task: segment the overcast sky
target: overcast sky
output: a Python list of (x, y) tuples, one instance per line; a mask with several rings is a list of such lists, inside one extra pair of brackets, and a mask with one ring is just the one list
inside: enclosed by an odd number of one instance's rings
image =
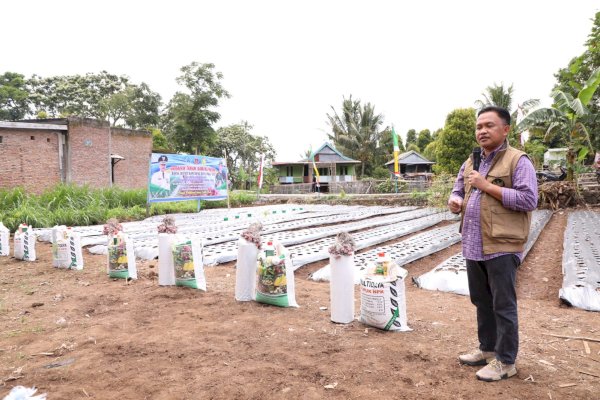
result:
[(8, 71), (46, 76), (107, 72), (129, 76), (134, 83), (145, 82), (167, 102), (178, 88), (175, 81), (181, 67), (195, 61), (214, 64), (224, 75), (223, 85), (233, 96), (218, 107), (222, 117), (217, 127), (245, 121), (254, 126), (252, 133), (269, 137), (277, 151), (279, 161), (297, 160), (311, 145), (315, 149), (325, 141), (329, 130), (326, 115), (334, 107), (339, 111), (344, 95), (374, 104), (376, 112), (384, 114), (384, 125), (394, 125), (397, 132), (404, 136), (409, 128), (434, 130), (443, 126), (446, 115), (455, 108), (472, 107), (486, 87), (495, 83), (514, 84), (516, 102), (538, 97), (548, 105), (555, 72), (583, 51), (595, 12), (600, 11), (600, 2), (593, 0), (416, 1), (286, 0), (152, 1), (137, 2), (124, 0), (46, 1), (19, 0), (2, 2), (0, 73)]

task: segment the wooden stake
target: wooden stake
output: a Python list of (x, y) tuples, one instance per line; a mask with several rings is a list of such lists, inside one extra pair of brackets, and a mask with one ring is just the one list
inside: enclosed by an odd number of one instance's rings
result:
[(600, 338), (594, 338), (578, 336), (559, 335), (548, 333), (541, 333), (544, 335), (561, 338), (567, 339), (584, 340), (592, 342), (600, 342)]
[(591, 354), (591, 351), (589, 346), (587, 342), (588, 341), (583, 340), (583, 343), (586, 355), (587, 354)]
[(600, 378), (600, 375), (599, 375), (589, 372), (581, 370), (577, 370), (577, 372), (588, 375), (595, 377)]

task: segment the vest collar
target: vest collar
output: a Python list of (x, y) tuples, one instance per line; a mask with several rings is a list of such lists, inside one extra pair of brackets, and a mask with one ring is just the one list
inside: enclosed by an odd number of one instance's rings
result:
[(486, 150), (482, 148), (482, 158), (484, 159), (489, 158), (493, 159), (499, 151), (508, 149), (510, 147), (507, 140), (505, 140), (500, 146), (495, 149), (488, 155), (485, 151)]

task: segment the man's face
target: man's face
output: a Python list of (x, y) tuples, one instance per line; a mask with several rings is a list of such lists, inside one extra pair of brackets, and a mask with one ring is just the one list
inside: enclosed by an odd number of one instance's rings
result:
[(166, 162), (162, 161), (158, 163), (160, 164), (159, 165), (160, 171), (165, 171), (166, 167)]
[(476, 139), (480, 146), (488, 152), (490, 152), (499, 147), (505, 140), (509, 132), (510, 128), (494, 111), (482, 113), (477, 119), (476, 128)]

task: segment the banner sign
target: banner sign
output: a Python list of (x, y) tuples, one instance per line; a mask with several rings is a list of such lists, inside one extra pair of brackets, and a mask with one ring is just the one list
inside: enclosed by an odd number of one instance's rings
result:
[(199, 155), (187, 155), (152, 153), (150, 163), (148, 179), (148, 201), (153, 202), (187, 200), (219, 200), (227, 198), (228, 174), (225, 160), (221, 158), (216, 158)]

